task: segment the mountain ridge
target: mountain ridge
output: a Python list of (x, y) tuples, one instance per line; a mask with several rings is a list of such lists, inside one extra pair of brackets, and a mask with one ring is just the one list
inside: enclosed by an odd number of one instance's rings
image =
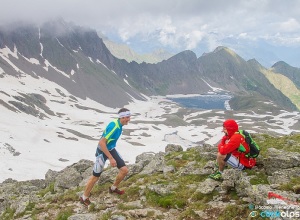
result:
[(119, 44), (109, 40), (102, 34), (98, 34), (100, 38), (102, 38), (104, 43), (109, 50), (116, 58), (123, 59), (130, 63), (130, 62), (134, 61), (138, 63), (150, 63), (154, 64), (160, 62), (169, 58), (174, 55), (162, 49), (159, 49), (155, 50), (151, 53), (144, 54), (140, 54), (136, 52), (126, 45), (124, 44)]
[[(121, 106), (135, 99), (145, 100), (144, 95), (195, 94), (204, 94), (212, 91), (210, 85), (224, 90), (235, 96), (245, 95), (244, 98), (255, 95), (258, 100), (271, 100), (277, 108), (295, 110), (296, 106), (282, 93), (269, 82), (266, 77), (230, 49), (223, 47), (219, 47), (214, 51), (197, 58), (195, 53), (191, 51), (184, 51), (156, 64), (143, 63), (139, 64), (134, 61), (129, 63), (123, 59), (119, 59), (113, 56), (96, 32), (92, 29), (79, 27), (60, 20), (59, 21), (49, 22), (40, 27), (27, 26), (6, 32), (4, 28), (0, 28), (0, 45), (5, 48), (9, 48), (11, 54), (19, 55), (25, 58), (21, 61), (10, 56), (5, 57), (4, 48), (0, 59), (3, 72), (18, 76), (20, 72), (8, 67), (10, 62), (19, 69), (25, 69), (24, 73), (45, 77), (56, 82), (69, 90), (75, 95), (83, 98), (87, 97), (109, 106)], [(24, 62), (33, 58), (39, 61), (34, 64)], [(239, 110), (240, 106), (234, 104), (233, 109)], [(106, 93), (110, 90), (114, 91)]]

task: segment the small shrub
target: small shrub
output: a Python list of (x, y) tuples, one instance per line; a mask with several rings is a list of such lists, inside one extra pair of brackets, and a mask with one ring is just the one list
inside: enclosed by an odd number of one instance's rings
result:
[(184, 208), (186, 204), (186, 200), (183, 199), (177, 196), (175, 195), (177, 194), (170, 194), (162, 196), (154, 192), (149, 191), (146, 193), (147, 203), (148, 201), (151, 205), (158, 206), (164, 208)]
[(58, 220), (66, 220), (72, 215), (72, 211), (70, 208), (65, 210), (60, 211), (55, 219)]
[(199, 216), (196, 214), (194, 209), (190, 208), (189, 208), (185, 210), (179, 215), (179, 219), (181, 220), (188, 219), (199, 219)]
[(16, 210), (15, 209), (11, 209), (10, 207), (6, 209), (0, 217), (1, 220), (8, 220), (13, 219), (14, 215)]
[(265, 184), (269, 184), (267, 177), (268, 177), (265, 173), (261, 172), (256, 172), (254, 178), (253, 176), (250, 180), (251, 185)]
[(296, 178), (293, 178), (287, 183), (281, 185), (280, 188), (282, 190), (289, 191), (293, 191), (294, 193), (294, 188), (295, 186), (299, 186), (300, 184), (300, 178), (294, 177)]
[(34, 209), (35, 205), (35, 203), (29, 202), (26, 207), (25, 211), (32, 211)]
[[(300, 134), (288, 135), (287, 135), (280, 137), (275, 137), (265, 134), (261, 134), (263, 135), (257, 135), (257, 137), (254, 137), (254, 139), (261, 148), (261, 155), (265, 157), (267, 152), (267, 149), (271, 147), (279, 150), (283, 150), (289, 152), (296, 152), (300, 153)], [(290, 144), (293, 143), (295, 144)]]
[(191, 201), (200, 201), (204, 203), (206, 203), (213, 200), (213, 197), (218, 194), (215, 190), (214, 192), (213, 192), (209, 194), (204, 194), (200, 192), (196, 192), (192, 195), (191, 199), (193, 200)]
[(235, 189), (234, 187), (232, 191), (231, 189), (228, 194), (228, 195), (231, 200), (239, 200), (240, 198), (237, 194), (236, 190)]
[(138, 199), (140, 197), (139, 193), (140, 189), (138, 186), (134, 186), (126, 189), (126, 193), (121, 197), (119, 198), (121, 198), (125, 201), (127, 202), (130, 201)]
[(248, 207), (244, 207), (235, 205), (228, 205), (220, 214), (218, 218), (220, 220), (236, 219), (240, 219), (242, 220), (247, 219), (249, 214), (249, 210)]
[(111, 218), (111, 212), (109, 212), (104, 214), (103, 214), (100, 219), (101, 220), (110, 220)]
[(67, 201), (78, 201), (78, 199), (77, 190), (67, 190), (64, 194), (60, 196), (59, 201), (59, 203), (63, 203)]
[(54, 182), (53, 182), (49, 184), (46, 188), (41, 190), (38, 194), (39, 195), (42, 197), (44, 197), (49, 191), (52, 195), (53, 194), (55, 193), (54, 188)]

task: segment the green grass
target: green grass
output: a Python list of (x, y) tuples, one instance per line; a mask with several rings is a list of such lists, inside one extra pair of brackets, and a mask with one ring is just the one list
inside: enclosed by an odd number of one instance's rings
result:
[(49, 191), (52, 195), (53, 194), (55, 193), (54, 188), (54, 182), (50, 183), (45, 189), (42, 190), (37, 194), (42, 197), (44, 197)]
[(214, 191), (213, 192), (208, 194), (204, 194), (200, 192), (196, 192), (192, 195), (191, 200), (194, 201), (201, 201), (202, 203), (206, 203), (213, 200), (214, 196), (218, 195), (218, 192)]
[(189, 219), (199, 219), (199, 216), (196, 214), (195, 209), (191, 208), (188, 208), (182, 212), (179, 216), (179, 218), (180, 220)]
[(169, 209), (172, 208), (184, 208), (186, 205), (186, 200), (183, 198), (178, 197), (177, 194), (173, 193), (166, 195), (160, 195), (154, 192), (147, 190), (146, 193), (147, 202), (151, 205)]
[(237, 219), (241, 219), (242, 220), (247, 219), (250, 212), (248, 208), (249, 207), (245, 207), (234, 205), (228, 205), (220, 214), (218, 217), (219, 220)]
[(257, 144), (260, 146), (261, 150), (261, 155), (265, 157), (267, 156), (267, 149), (272, 147), (279, 150), (283, 150), (289, 152), (295, 152), (300, 153), (300, 134), (288, 135), (287, 135), (280, 137), (275, 137), (265, 134), (261, 134), (263, 135), (254, 135), (253, 137)]
[(250, 176), (251, 176), (250, 182), (251, 184), (252, 185), (265, 184), (269, 184), (267, 177), (269, 177), (262, 171), (248, 170), (244, 171)]
[(191, 175), (179, 176), (176, 178), (179, 182), (180, 183), (184, 186), (188, 185), (189, 184), (193, 184), (203, 182), (206, 178), (207, 180), (207, 175), (189, 174)]
[(136, 186), (131, 186), (133, 187), (130, 187), (126, 189), (126, 193), (123, 195), (122, 196), (123, 201), (127, 202), (137, 200), (140, 198), (140, 194), (139, 191), (141, 190), (140, 187)]
[(110, 220), (112, 215), (111, 211), (109, 211), (109, 212), (102, 215), (100, 219), (101, 220)]
[(9, 207), (9, 209), (8, 207), (0, 217), (0, 220), (8, 220), (13, 219), (14, 215), (16, 210)]
[(57, 203), (59, 204), (63, 204), (69, 201), (78, 201), (78, 199), (79, 199), (77, 194), (80, 190), (82, 188), (78, 187), (75, 189), (70, 189), (65, 191), (62, 195), (58, 196)]
[(166, 164), (174, 166), (176, 170), (187, 165), (190, 162), (196, 162), (196, 164), (194, 166), (198, 168), (201, 168), (209, 161), (201, 156), (196, 148), (191, 148), (186, 151), (178, 152), (173, 152), (165, 156)]
[(69, 207), (68, 209), (64, 209), (59, 212), (55, 219), (56, 220), (67, 220), (73, 213), (73, 209), (72, 211)]
[(228, 198), (231, 200), (237, 200), (237, 202), (240, 198), (237, 193), (235, 189), (234, 187), (234, 189), (229, 191), (228, 194)]
[(111, 183), (109, 183), (101, 184), (101, 185), (96, 183), (93, 188), (91, 192), (93, 196), (94, 195), (98, 195), (102, 193), (103, 192), (108, 192), (108, 189), (110, 185), (111, 187)]
[[(246, 205), (237, 194), (235, 188), (222, 195), (216, 190), (209, 194), (204, 194), (200, 192), (196, 191), (198, 185), (208, 177), (204, 175), (189, 174), (187, 164), (192, 163), (191, 167), (198, 169), (202, 169), (207, 162), (199, 153), (199, 149), (195, 148), (191, 148), (181, 152), (173, 152), (165, 156), (165, 164), (174, 166), (176, 171), (165, 174), (159, 172), (147, 175), (136, 174), (125, 180), (119, 186), (127, 192), (124, 195), (118, 196), (119, 202), (117, 207), (120, 212), (136, 208), (124, 205), (125, 203), (139, 200), (142, 194), (147, 200), (142, 204), (146, 207), (167, 211), (172, 208), (181, 210), (178, 218), (184, 220), (197, 219), (201, 218), (201, 211), (204, 211), (209, 217), (218, 216), (220, 220), (235, 219), (247, 219), (250, 211)], [(9, 208), (0, 216), (0, 220), (9, 220), (29, 214), (31, 219), (39, 219), (42, 213), (50, 213), (49, 219), (64, 220), (73, 214), (75, 207), (74, 203), (78, 202), (78, 192), (83, 190), (84, 186), (69, 190), (65, 190), (63, 194), (57, 194), (54, 191), (54, 183), (51, 183), (44, 189), (36, 193), (42, 198), (50, 194), (50, 201), (41, 201), (38, 206), (32, 202), (28, 203), (24, 212), (16, 216), (15, 210)], [(261, 146), (261, 156), (267, 156), (267, 148), (272, 147), (281, 150), (292, 152), (300, 152), (300, 134), (277, 137), (273, 137), (269, 135), (256, 134), (252, 137)], [(261, 184), (269, 184), (267, 179), (268, 177), (262, 169), (244, 170), (250, 178), (250, 184), (254, 185)], [(279, 189), (296, 193), (300, 190), (300, 177), (294, 177), (287, 183), (281, 184)], [(112, 184), (108, 182), (103, 184), (96, 184), (92, 191), (92, 200), (104, 196), (108, 195), (108, 187)], [(161, 195), (149, 189), (148, 185), (159, 185), (163, 187), (170, 185), (174, 186), (167, 195)], [(236, 205), (228, 205), (225, 209), (218, 207), (211, 207), (208, 203), (216, 199), (216, 197), (220, 198), (224, 202), (234, 201)], [(89, 205), (88, 213), (97, 213), (107, 209), (108, 207), (105, 203)], [(107, 220), (111, 218), (112, 212), (107, 212), (101, 216), (99, 220)], [(147, 218), (152, 219), (155, 214), (154, 210), (147, 213)], [(155, 216), (156, 220), (163, 217)], [(68, 208), (63, 204), (69, 204)], [(60, 210), (59, 214), (56, 210)]]
[(300, 185), (300, 177), (294, 177), (296, 178), (292, 178), (288, 183), (282, 184), (281, 183), (280, 188), (281, 190), (290, 191), (294, 192), (294, 187), (297, 186), (298, 186), (299, 189)]

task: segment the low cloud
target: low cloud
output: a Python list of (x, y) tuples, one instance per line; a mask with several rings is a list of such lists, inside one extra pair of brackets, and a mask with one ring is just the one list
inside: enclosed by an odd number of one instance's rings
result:
[(197, 47), (201, 41), (206, 40), (209, 44), (211, 48), (226, 37), (231, 36), (236, 38), (246, 36), (250, 39), (264, 38), (266, 36), (274, 36), (280, 31), (280, 39), (275, 37), (271, 38), (274, 42), (279, 41), (282, 43), (284, 38), (297, 42), (297, 38), (300, 34), (300, 16), (298, 9), (300, 6), (300, 1), (264, 0), (258, 1), (214, 0), (210, 1), (198, 0), (191, 0), (187, 1), (181, 0), (154, 0), (150, 1), (142, 0), (131, 0), (127, 1), (113, 0), (108, 1), (104, 0), (87, 0), (83, 1), (77, 0), (38, 0), (0, 0), (1, 7), (0, 22), (1, 25), (17, 21), (41, 23), (51, 19), (62, 18), (68, 22), (72, 22), (78, 25), (89, 27), (107, 34), (107, 35), (118, 34), (121, 41), (128, 43), (134, 38), (138, 36), (142, 38), (146, 41), (147, 37), (156, 38), (161, 44), (184, 49), (193, 49)]

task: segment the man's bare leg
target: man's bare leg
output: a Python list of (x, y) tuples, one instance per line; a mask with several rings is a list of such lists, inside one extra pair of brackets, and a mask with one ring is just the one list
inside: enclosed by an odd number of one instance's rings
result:
[(117, 176), (116, 175), (116, 179), (113, 185), (113, 186), (117, 188), (120, 183), (125, 177), (128, 173), (128, 169), (125, 165), (123, 168), (122, 166), (119, 170), (119, 172)]
[(226, 155), (223, 155), (218, 152), (217, 157), (217, 162), (219, 166), (219, 171), (222, 172), (223, 172), (223, 171), (225, 167), (225, 163), (227, 163), (223, 160), (226, 158)]
[(91, 176), (87, 183), (84, 191), (84, 195), (85, 197), (89, 197), (90, 195), (90, 193), (95, 184), (99, 179), (99, 177)]

